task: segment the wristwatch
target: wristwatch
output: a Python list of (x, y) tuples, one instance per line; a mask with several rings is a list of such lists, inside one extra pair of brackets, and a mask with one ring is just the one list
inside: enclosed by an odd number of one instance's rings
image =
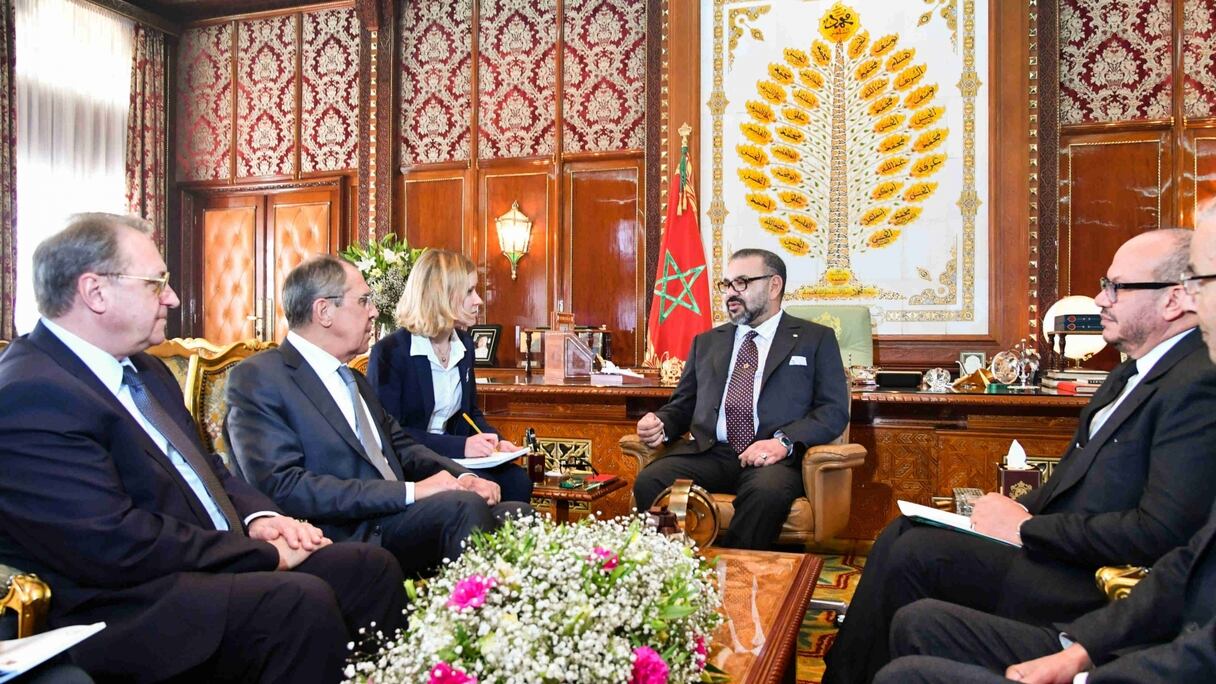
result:
[(779, 441), (786, 450), (786, 457), (792, 456), (794, 452), (794, 442), (780, 430), (779, 430), (774, 432), (773, 438)]

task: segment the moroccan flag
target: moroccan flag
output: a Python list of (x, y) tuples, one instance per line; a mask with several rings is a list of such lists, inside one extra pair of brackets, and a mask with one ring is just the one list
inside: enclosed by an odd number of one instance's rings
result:
[(649, 319), (646, 366), (657, 366), (664, 354), (684, 360), (687, 356), (694, 336), (712, 327), (707, 267), (698, 225), (696, 200), (692, 185), (686, 137), (683, 142), (678, 174), (673, 174), (670, 188), (666, 229), (661, 240), (653, 298)]

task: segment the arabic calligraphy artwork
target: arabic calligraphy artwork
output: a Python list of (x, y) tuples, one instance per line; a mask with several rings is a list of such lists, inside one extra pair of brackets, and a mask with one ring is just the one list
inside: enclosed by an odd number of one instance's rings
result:
[(764, 247), (784, 256), (790, 272), (786, 301), (829, 301), (870, 305), (878, 334), (982, 334), (987, 332), (988, 234), (987, 197), (988, 89), (980, 77), (987, 74), (987, 3), (981, 0), (934, 0), (895, 4), (881, 0), (825, 1), (773, 1), (706, 0), (702, 16), (712, 17), (702, 38), (707, 94), (703, 177), (712, 182), (702, 224), (707, 244), (713, 245), (713, 279), (717, 279), (730, 252), (743, 247)]

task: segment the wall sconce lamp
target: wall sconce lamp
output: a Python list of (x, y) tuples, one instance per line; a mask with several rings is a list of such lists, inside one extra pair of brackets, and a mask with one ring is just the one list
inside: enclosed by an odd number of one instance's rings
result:
[(517, 280), (517, 268), (519, 260), (527, 253), (530, 245), (532, 221), (520, 211), (516, 200), (510, 210), (495, 220), (498, 238), (503, 255), (507, 257), (511, 265), (511, 280)]

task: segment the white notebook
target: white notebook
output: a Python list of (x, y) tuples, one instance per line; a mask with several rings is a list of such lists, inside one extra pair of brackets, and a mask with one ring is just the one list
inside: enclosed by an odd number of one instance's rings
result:
[(77, 625), (60, 628), (21, 639), (0, 641), (0, 684), (30, 670), (105, 628), (104, 621), (88, 625)]
[(456, 463), (470, 469), (481, 469), (490, 468), (513, 460), (527, 453), (529, 448), (525, 447), (509, 452), (496, 452), (487, 457), (473, 458), (461, 458), (453, 459)]
[(975, 531), (971, 526), (971, 522), (969, 517), (914, 503), (899, 499), (898, 506), (902, 514), (916, 521), (989, 539), (1004, 544), (1016, 547), (1022, 546), (1001, 538)]

